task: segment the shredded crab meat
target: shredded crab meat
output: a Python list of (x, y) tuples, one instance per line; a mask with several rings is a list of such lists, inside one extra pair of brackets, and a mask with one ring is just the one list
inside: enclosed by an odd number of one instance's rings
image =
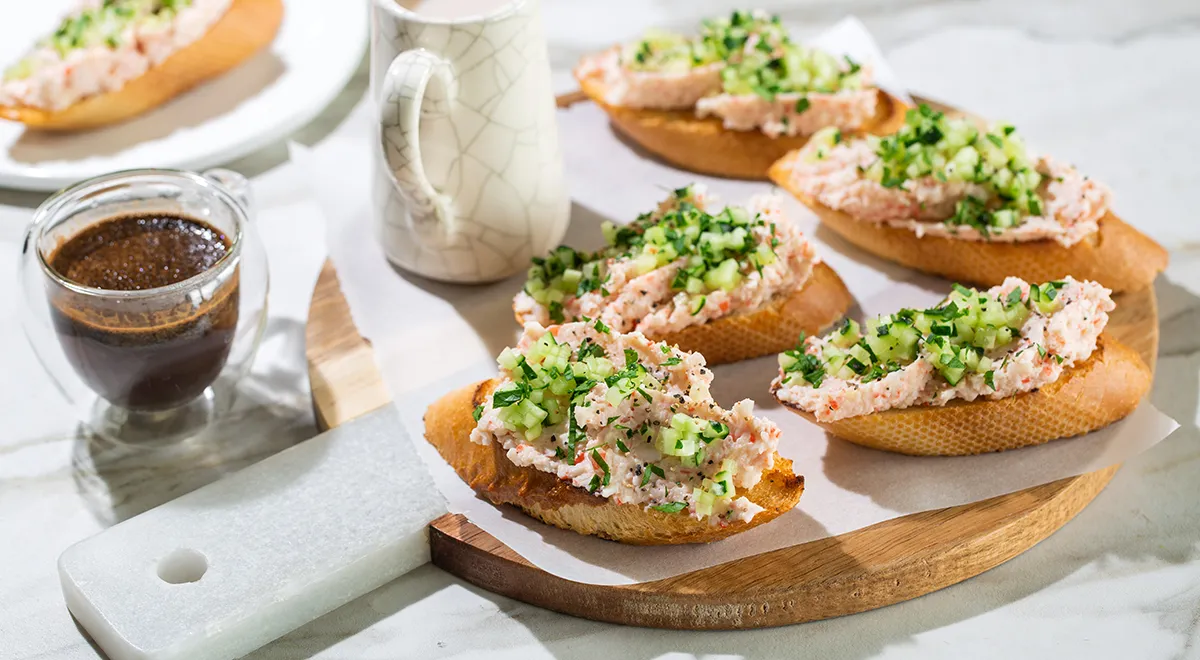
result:
[(1023, 217), (1014, 227), (989, 229), (986, 235), (974, 227), (950, 225), (943, 221), (953, 216), (957, 202), (969, 196), (984, 199), (988, 197), (985, 187), (976, 183), (957, 181), (941, 181), (932, 176), (908, 180), (898, 187), (888, 188), (861, 173), (878, 159), (866, 140), (851, 140), (832, 147), (810, 143), (788, 157), (780, 165), (789, 186), (830, 208), (844, 213), (857, 220), (908, 229), (920, 236), (951, 236), (958, 239), (1018, 242), (1051, 239), (1068, 248), (1098, 231), (1100, 219), (1109, 211), (1111, 193), (1104, 185), (1083, 175), (1073, 167), (1042, 156), (1035, 160), (1037, 171), (1044, 176), (1038, 193), (1044, 207), (1043, 215)]
[(857, 90), (846, 90), (833, 93), (782, 93), (769, 100), (757, 95), (742, 95), (720, 94), (700, 99), (696, 104), (697, 116), (702, 118), (712, 116), (722, 119), (724, 128), (740, 131), (760, 130), (769, 137), (810, 135), (826, 127), (833, 127), (847, 131), (859, 130), (876, 116), (879, 94), (875, 88)]
[[(979, 398), (997, 400), (1038, 389), (1055, 381), (1067, 370), (1091, 356), (1115, 306), (1111, 298), (1111, 291), (1094, 282), (1066, 278), (1064, 287), (1058, 293), (1060, 308), (1048, 315), (1033, 310), (1021, 328), (1019, 336), (1010, 344), (989, 354), (995, 365), (992, 387), (987, 384), (983, 374), (969, 373), (956, 385), (951, 386), (921, 357), (898, 370), (870, 382), (863, 382), (863, 378), (843, 379), (826, 375), (819, 387), (813, 387), (797, 374), (785, 385), (782, 372), (773, 384), (777, 398), (812, 414), (820, 421), (826, 422), (878, 412), (915, 406), (940, 406), (955, 400), (973, 401)], [(1002, 299), (1015, 289), (1020, 288), (1023, 296), (1028, 297), (1029, 284), (1011, 276), (1002, 284), (988, 290), (988, 295)], [(813, 337), (805, 342), (805, 353), (818, 356), (828, 339)]]
[(575, 73), (580, 79), (595, 78), (602, 82), (605, 104), (621, 107), (667, 110), (693, 108), (701, 98), (720, 92), (722, 86), (720, 75), (723, 63), (716, 62), (679, 72), (634, 71), (620, 66), (620, 47), (615, 47), (599, 54), (584, 58)]
[[(776, 260), (758, 270), (750, 270), (732, 291), (717, 290), (707, 293), (704, 307), (695, 312), (690, 308), (688, 293), (672, 291), (671, 284), (679, 268), (685, 265), (685, 258), (640, 275), (632, 258), (608, 259), (603, 266), (609, 278), (602, 290), (587, 292), (580, 296), (568, 296), (562, 303), (566, 318), (598, 318), (619, 332), (640, 332), (652, 335), (668, 333), (733, 314), (759, 308), (777, 296), (788, 295), (802, 287), (819, 261), (813, 245), (793, 221), (782, 210), (782, 198), (765, 193), (750, 200), (746, 210), (762, 215), (766, 222), (750, 231), (758, 242), (769, 241), (772, 224), (780, 242), (775, 248)], [(551, 323), (549, 310), (523, 291), (514, 299), (514, 311), (522, 322), (535, 321), (543, 325)], [(698, 208), (715, 212), (719, 207), (714, 197), (706, 192), (703, 186), (695, 185), (693, 199)], [(666, 211), (668, 206), (659, 206), (659, 213)]]
[[(727, 411), (719, 407), (708, 392), (713, 377), (700, 354), (684, 352), (650, 341), (642, 333), (622, 334), (599, 332), (592, 323), (571, 323), (547, 328), (535, 323), (528, 323), (516, 348), (524, 353), (547, 332), (576, 351), (587, 339), (601, 346), (618, 370), (625, 367), (625, 350), (633, 350), (661, 387), (646, 390), (652, 401), (646, 402), (638, 393), (612, 404), (607, 398), (608, 388), (603, 381), (597, 383), (575, 409), (575, 421), (587, 437), (574, 461), (558, 457), (556, 450), (564, 445), (568, 431), (567, 421), (545, 428), (540, 436), (532, 440), (504, 425), (498, 408), (486, 403), (470, 439), (478, 444), (500, 443), (512, 463), (550, 473), (569, 484), (586, 490), (603, 471), (593, 452), (608, 466), (609, 482), (594, 493), (618, 504), (634, 504), (647, 508), (678, 503), (686, 505), (684, 511), (697, 518), (695, 489), (706, 478), (711, 478), (727, 458), (738, 465), (733, 479), (738, 496), (717, 500), (708, 521), (717, 526), (751, 519), (763, 509), (742, 494), (760, 482), (763, 472), (772, 467), (780, 433), (772, 422), (753, 416), (754, 402), (743, 399)], [(663, 428), (676, 412), (728, 425), (728, 437), (707, 444), (704, 461), (697, 467), (678, 457), (662, 455), (656, 448), (653, 437), (628, 430)], [(498, 390), (512, 383), (511, 374), (503, 374)], [(652, 465), (662, 470), (662, 476), (650, 471)]]

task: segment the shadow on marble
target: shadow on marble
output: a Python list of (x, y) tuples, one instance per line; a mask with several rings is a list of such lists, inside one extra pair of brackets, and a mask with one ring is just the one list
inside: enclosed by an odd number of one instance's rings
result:
[[(455, 580), (429, 563), (287, 634), (246, 656), (246, 660), (278, 660), (284, 658), (309, 658), (413, 606), (418, 606), (439, 592), (452, 587)], [(407, 649), (403, 640), (404, 631), (399, 631), (401, 640), (393, 646), (384, 641), (383, 645), (394, 651), (385, 657), (428, 657), (424, 655), (407, 655)], [(410, 631), (414, 638), (420, 635), (419, 631)]]
[(178, 97), (138, 118), (97, 131), (65, 134), (58, 134), (26, 130), (8, 150), (13, 162), (34, 165), (49, 161), (78, 160), (120, 153), (140, 143), (162, 138), (182, 129), (202, 124), (231, 111), (277, 80), (287, 69), (284, 63), (274, 52), (264, 51), (238, 68), (234, 75), (224, 76)]
[(1183, 286), (1164, 276), (1157, 279), (1155, 283), (1155, 290), (1159, 308), (1160, 338), (1159, 359), (1183, 355), (1200, 353), (1200, 298)]
[(93, 653), (99, 658), (104, 659), (109, 658), (97, 644), (90, 634), (75, 617), (75, 616), (68, 611), (69, 618), (76, 631), (88, 646)]
[[(201, 436), (170, 444), (136, 445), (116, 443), (94, 435), (82, 427), (77, 431), (72, 452), (72, 475), (78, 493), (90, 513), (104, 526), (113, 525), (210, 483), (311, 437), (316, 434), (306, 398), (297, 393), (307, 392), (305, 373), (279, 367), (279, 361), (264, 361), (238, 385), (236, 400), (225, 418), (218, 420), (215, 427)], [(265, 330), (263, 343), (276, 343), (279, 349), (303, 352), (304, 324), (287, 319), (272, 319)], [(296, 394), (290, 402), (286, 396), (290, 393)]]

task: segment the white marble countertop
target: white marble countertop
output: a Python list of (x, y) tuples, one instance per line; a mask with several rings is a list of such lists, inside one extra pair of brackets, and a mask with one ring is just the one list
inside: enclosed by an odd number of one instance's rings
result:
[[(1018, 558), (972, 580), (900, 605), (835, 620), (761, 631), (701, 633), (624, 628), (567, 617), (483, 592), (428, 565), (266, 646), (257, 658), (674, 658), (811, 657), (844, 658), (1200, 658), (1200, 342), (1200, 224), (1193, 219), (1190, 196), (1200, 183), (1200, 137), (1194, 129), (1200, 94), (1200, 6), (1195, 0), (1058, 2), (983, 0), (978, 2), (777, 0), (763, 5), (812, 32), (850, 12), (860, 16), (877, 37), (896, 69), (916, 91), (1016, 123), (1036, 143), (1113, 186), (1119, 213), (1169, 247), (1172, 266), (1157, 282), (1162, 338), (1153, 402), (1184, 427), (1151, 451), (1126, 464), (1102, 495), (1062, 530)], [(17, 293), (11, 279), (0, 278), (0, 309), (9, 310), (0, 334), (0, 516), (0, 658), (92, 658), (98, 656), (64, 608), (55, 570), (55, 559), (70, 543), (314, 434), (303, 367), (301, 324), (295, 313), (272, 324), (266, 361), (257, 366), (257, 402), (241, 412), (245, 442), (196, 458), (103, 451), (76, 437), (56, 394), (25, 347), (15, 320)], [(545, 7), (557, 80), (565, 90), (575, 58), (623, 36), (634, 25), (666, 24), (682, 27), (731, 3), (658, 0), (552, 0)], [(0, 191), (0, 272), (13, 272), (22, 226), (42, 195)], [(366, 75), (361, 74), (325, 115), (294, 137), (305, 145), (355, 139), (356, 131), (337, 129), (362, 94)], [(247, 174), (263, 176), (259, 194), (280, 206), (295, 193), (273, 179), (288, 152), (282, 143), (232, 165)], [(307, 284), (282, 293), (297, 306), (307, 297)], [(299, 259), (287, 251), (272, 260)]]

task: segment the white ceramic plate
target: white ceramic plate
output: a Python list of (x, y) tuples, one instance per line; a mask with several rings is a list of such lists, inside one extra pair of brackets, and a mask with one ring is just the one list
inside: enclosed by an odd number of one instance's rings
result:
[[(344, 87), (360, 63), (367, 36), (366, 1), (285, 0), (285, 17), (279, 35), (270, 47), (230, 72), (176, 98), (169, 103), (129, 122), (88, 132), (60, 135), (27, 131), (18, 123), (0, 120), (0, 187), (50, 192), (83, 179), (118, 170), (145, 167), (203, 169), (236, 159), (286, 136), (315, 118)], [(16, 60), (36, 39), (55, 28), (60, 17), (73, 5), (73, 0), (40, 0), (10, 4), (0, 22), (0, 70)]]

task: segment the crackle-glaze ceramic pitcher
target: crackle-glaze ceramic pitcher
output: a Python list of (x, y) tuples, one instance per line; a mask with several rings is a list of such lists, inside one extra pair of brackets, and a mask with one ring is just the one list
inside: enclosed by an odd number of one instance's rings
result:
[(373, 0), (371, 59), (372, 96), (378, 102), (380, 139), (375, 156), (373, 203), (377, 232), (389, 260), (403, 269), (440, 281), (483, 282), (504, 278), (527, 267), (531, 256), (541, 255), (558, 244), (567, 228), (569, 205), (559, 146), (546, 43), (540, 13), (540, 0), (427, 0), (421, 3)]

